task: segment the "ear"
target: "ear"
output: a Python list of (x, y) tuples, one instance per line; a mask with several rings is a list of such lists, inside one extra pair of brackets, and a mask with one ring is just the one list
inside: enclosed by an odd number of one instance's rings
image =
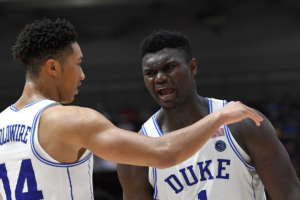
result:
[(197, 71), (197, 60), (194, 58), (193, 57), (189, 64), (190, 72), (191, 70), (191, 75), (194, 77), (196, 75)]
[(53, 59), (48, 59), (45, 64), (45, 68), (48, 74), (52, 75), (53, 76), (57, 76), (59, 74), (60, 70), (59, 68), (61, 67), (58, 61), (57, 61)]

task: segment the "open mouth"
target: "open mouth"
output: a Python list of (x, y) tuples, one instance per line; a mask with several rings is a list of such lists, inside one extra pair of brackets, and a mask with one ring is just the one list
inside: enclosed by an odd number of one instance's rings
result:
[(172, 95), (174, 91), (174, 89), (172, 88), (162, 88), (158, 90), (157, 93), (162, 97), (168, 97)]

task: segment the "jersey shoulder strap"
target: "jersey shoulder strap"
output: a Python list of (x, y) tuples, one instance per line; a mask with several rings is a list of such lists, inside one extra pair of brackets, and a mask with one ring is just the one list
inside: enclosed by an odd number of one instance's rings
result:
[(142, 129), (143, 134), (147, 136), (154, 137), (159, 137), (163, 135), (163, 134), (158, 124), (156, 118), (156, 114), (158, 113), (156, 113), (151, 117), (143, 124)]
[(211, 98), (205, 98), (208, 100), (209, 114), (211, 114), (211, 113), (221, 109), (227, 104), (227, 101), (226, 100), (222, 100)]

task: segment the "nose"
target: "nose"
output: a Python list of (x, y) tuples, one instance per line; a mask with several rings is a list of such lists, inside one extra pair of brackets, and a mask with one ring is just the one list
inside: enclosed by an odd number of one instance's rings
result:
[(160, 71), (158, 71), (155, 81), (157, 84), (161, 84), (167, 81), (168, 78), (164, 72)]
[(85, 75), (81, 67), (80, 70), (80, 80), (84, 80), (85, 79)]

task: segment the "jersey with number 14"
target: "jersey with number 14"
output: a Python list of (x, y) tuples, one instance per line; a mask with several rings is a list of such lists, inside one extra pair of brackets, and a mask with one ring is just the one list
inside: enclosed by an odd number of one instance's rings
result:
[(51, 200), (72, 200), (93, 199), (92, 176), (93, 159), (91, 151), (86, 151), (82, 157), (77, 162), (65, 164), (57, 162), (46, 153), (40, 145), (38, 139), (39, 128), (38, 128), (40, 116), (44, 109), (50, 106), (53, 106), (59, 103), (45, 99), (41, 99), (27, 105), (22, 110), (17, 110), (13, 105), (4, 110), (0, 115), (0, 200), (38, 200), (42, 199)]
[[(251, 159), (236, 142), (231, 133), (227, 125), (219, 127), (220, 128), (195, 155), (183, 162), (173, 167), (163, 169), (149, 168), (149, 183), (154, 187), (153, 199), (158, 200), (265, 200), (264, 187), (255, 169), (251, 164)], [(152, 137), (159, 137), (163, 135), (154, 115), (142, 126), (143, 134)], [(226, 101), (213, 99), (208, 99), (209, 113), (211, 113), (222, 108), (226, 103)]]

